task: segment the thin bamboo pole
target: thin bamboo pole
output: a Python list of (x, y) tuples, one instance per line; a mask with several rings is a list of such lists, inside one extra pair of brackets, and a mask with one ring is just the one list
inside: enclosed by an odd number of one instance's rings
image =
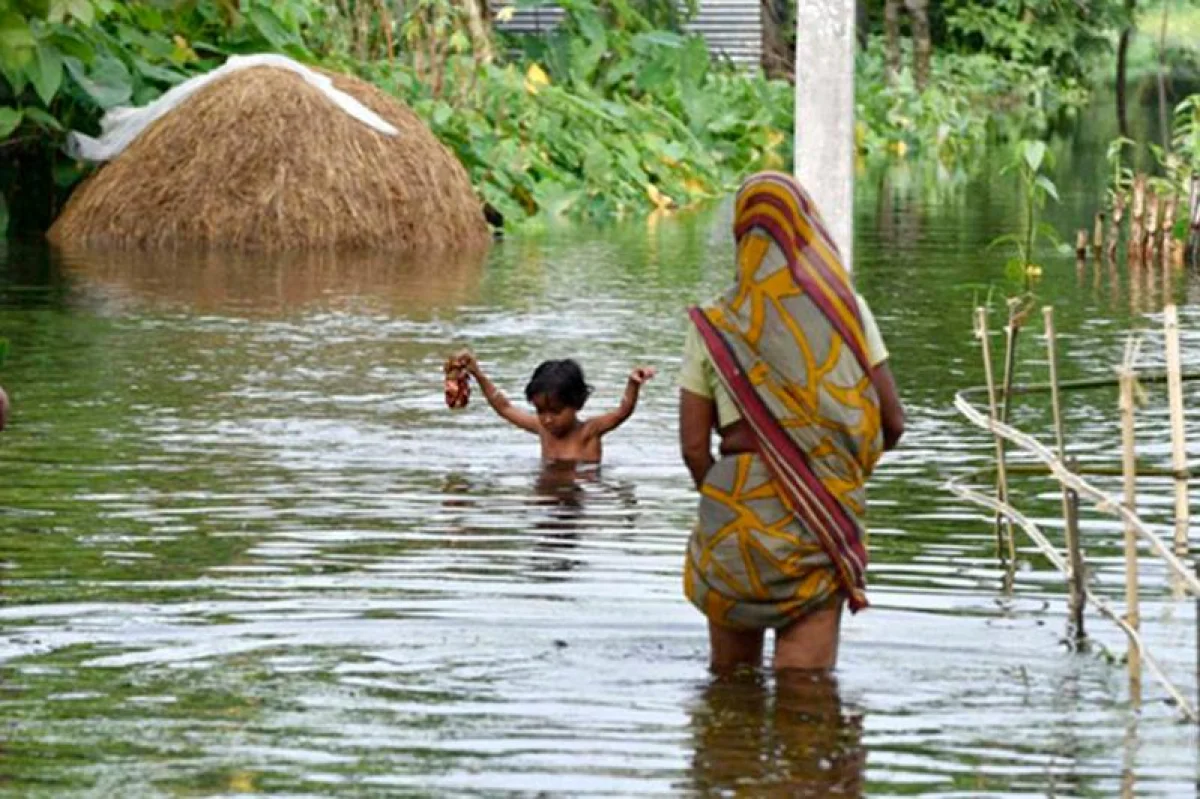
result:
[[(1132, 339), (1127, 344), (1124, 364), (1120, 373), (1120, 391), (1119, 406), (1121, 422), (1122, 451), (1124, 470), (1124, 505), (1130, 511), (1136, 513), (1136, 452), (1134, 416), (1135, 406), (1135, 375), (1133, 369), (1136, 347)], [(1126, 521), (1124, 536), (1126, 592), (1126, 621), (1132, 629), (1138, 630), (1140, 625), (1137, 535), (1134, 527)], [(1140, 701), (1141, 669), (1140, 650), (1131, 644), (1127, 656), (1130, 680), (1131, 696), (1136, 703)]]
[[(1085, 579), (1085, 568), (1078, 527), (1078, 497), (1064, 484), (1062, 500), (1064, 521), (1064, 537), (1068, 553), (1069, 573), (1069, 602), (1071, 633), (1077, 642), (1085, 637), (1084, 621)], [(1066, 462), (1066, 447), (1058, 381), (1056, 350), (1056, 336), (1052, 306), (1043, 306), (1043, 313), (1051, 389), (1051, 397), (1058, 457)]]
[(1086, 230), (1081, 228), (1077, 231), (1075, 251), (1077, 259), (1081, 263), (1086, 260), (1088, 249), (1088, 234)]
[[(1119, 387), (1119, 376), (1114, 377), (1088, 378), (1060, 382), (1059, 386), (1061, 390), (1084, 390)], [(1014, 384), (1008, 392), (1013, 396), (1032, 394), (1048, 394), (1051, 390), (1051, 384), (1047, 383)], [(1143, 385), (1165, 385), (1168, 380), (1166, 370), (1142, 373), (1139, 377), (1139, 383)], [(965, 397), (972, 397), (986, 391), (988, 387), (980, 385), (963, 389), (958, 393)], [(1200, 381), (1200, 372), (1185, 372), (1180, 376), (1183, 382)]]
[(1175, 552), (1181, 557), (1187, 554), (1189, 547), (1188, 534), (1190, 519), (1189, 486), (1185, 424), (1181, 372), (1181, 360), (1180, 339), (1177, 308), (1174, 304), (1168, 304), (1164, 313), (1164, 329), (1168, 382), (1168, 396), (1171, 423), (1172, 469), (1176, 472), (1175, 491)]
[[(988, 399), (988, 411), (990, 420), (994, 422), (998, 420), (997, 403), (988, 327), (987, 309), (981, 306), (976, 308), (975, 333), (980, 342)], [(997, 480), (996, 485), (997, 499), (1002, 502), (1007, 501), (1007, 477), (1006, 473), (1003, 440), (996, 434), (994, 438), (997, 460), (996, 464)], [(1000, 528), (997, 524), (996, 534), (997, 557), (1003, 558), (1002, 540)], [(1010, 522), (1008, 527), (1010, 551), (1014, 549)]]
[[(1105, 213), (1102, 211), (1095, 214), (1092, 236), (1092, 248), (1094, 257), (1099, 260), (1102, 255), (1104, 244), (1104, 233)], [(1086, 231), (1083, 232), (1086, 237)]]
[[(1007, 423), (1012, 404), (1011, 386), (1015, 377), (1015, 362), (1018, 336), (1025, 316), (1026, 310), (1021, 307), (1023, 301), (1019, 298), (1009, 298), (1007, 302), (1008, 320), (1005, 329), (1005, 352), (1003, 390), (1000, 396), (1000, 422)], [(995, 519), (996, 532), (999, 539), (1003, 527), (1007, 545), (1009, 568), (1015, 567), (1016, 558), (1014, 538), (1011, 521), (998, 512)], [(1006, 459), (1003, 439), (997, 456), (1002, 460)], [(1004, 486), (1004, 498), (1008, 496), (1007, 485)]]

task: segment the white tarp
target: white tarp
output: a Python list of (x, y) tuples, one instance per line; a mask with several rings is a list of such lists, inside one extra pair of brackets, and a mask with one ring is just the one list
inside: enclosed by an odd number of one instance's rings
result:
[(68, 153), (74, 158), (97, 163), (112, 160), (122, 152), (151, 124), (175, 108), (208, 84), (235, 71), (259, 67), (270, 67), (292, 71), (323, 93), (332, 103), (355, 119), (381, 133), (391, 136), (398, 135), (398, 130), (350, 95), (335, 88), (330, 78), (284, 56), (269, 54), (245, 56), (232, 56), (220, 67), (208, 73), (194, 77), (172, 88), (155, 101), (143, 107), (119, 107), (109, 110), (101, 121), (101, 134), (97, 139), (78, 132), (69, 133), (67, 144)]

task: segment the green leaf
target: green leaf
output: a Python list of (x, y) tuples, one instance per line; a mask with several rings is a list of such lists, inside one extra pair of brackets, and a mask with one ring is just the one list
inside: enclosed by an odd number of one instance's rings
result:
[(91, 26), (95, 21), (95, 8), (90, 0), (52, 0), (48, 17), (51, 22), (63, 22), (69, 17), (79, 22), (84, 26)]
[(6, 138), (14, 132), (20, 125), (23, 119), (23, 112), (14, 108), (4, 106), (0, 106), (0, 139)]
[(33, 123), (45, 129), (57, 132), (64, 132), (65, 128), (59, 120), (46, 111), (42, 109), (34, 107), (26, 107), (23, 111), (25, 120)]
[(1060, 202), (1057, 187), (1049, 178), (1044, 175), (1038, 175), (1034, 184), (1038, 187), (1047, 195), (1053, 198), (1055, 202)]
[(133, 62), (138, 72), (145, 78), (173, 86), (184, 81), (187, 76), (181, 72), (152, 64), (141, 58), (134, 57)]
[(132, 78), (124, 64), (119, 60), (110, 56), (103, 55), (97, 58), (91, 70), (87, 70), (81, 62), (73, 58), (65, 58), (65, 64), (72, 77), (97, 105), (106, 110), (127, 102), (131, 98), (133, 90)]
[(86, 172), (86, 168), (78, 162), (71, 160), (61, 160), (54, 163), (52, 170), (54, 183), (58, 187), (62, 189), (68, 188), (78, 182)]
[(1007, 277), (1015, 281), (1023, 279), (1025, 275), (1025, 265), (1020, 258), (1015, 257), (1008, 260), (1005, 265), (1005, 273)]
[(1019, 244), (1021, 240), (1019, 236), (1015, 234), (1005, 234), (994, 238), (987, 246), (987, 250), (1002, 244), (1011, 243)]
[(66, 28), (60, 28), (49, 37), (49, 41), (59, 50), (61, 55), (65, 57), (73, 57), (85, 63), (89, 63), (95, 58), (95, 49), (92, 43), (86, 40), (75, 32)]
[(38, 96), (44, 105), (49, 106), (61, 87), (64, 66), (62, 55), (53, 45), (46, 41), (38, 42), (35, 56), (26, 67), (26, 73)]
[(36, 40), (31, 29), (23, 16), (15, 12), (0, 13), (0, 61), (10, 66), (19, 68), (24, 66), (32, 56), (33, 51), (37, 44)]
[(1024, 160), (1030, 171), (1035, 172), (1039, 171), (1046, 156), (1047, 148), (1043, 141), (1024, 141), (1022, 144), (1022, 151)]
[(268, 8), (256, 5), (245, 14), (259, 34), (275, 49), (282, 50), (289, 45), (296, 43), (296, 39), (275, 13)]

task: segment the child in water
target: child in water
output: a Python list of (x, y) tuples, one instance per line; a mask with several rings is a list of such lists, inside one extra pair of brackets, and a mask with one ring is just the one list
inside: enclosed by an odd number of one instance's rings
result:
[(602, 455), (601, 438), (619, 426), (631, 416), (636, 406), (641, 386), (655, 376), (655, 369), (639, 366), (630, 373), (623, 398), (617, 409), (584, 421), (577, 416), (592, 391), (585, 381), (582, 369), (573, 359), (545, 361), (536, 368), (525, 390), (526, 399), (535, 407), (536, 415), (516, 408), (494, 385), (483, 372), (473, 354), (464, 351), (461, 356), (491, 407), (503, 418), (520, 428), (540, 436), (542, 460), (547, 461), (569, 461), (583, 463), (599, 463)]

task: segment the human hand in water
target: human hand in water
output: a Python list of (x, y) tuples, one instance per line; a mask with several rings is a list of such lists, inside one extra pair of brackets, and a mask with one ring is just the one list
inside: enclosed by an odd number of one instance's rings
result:
[(643, 385), (650, 380), (656, 375), (656, 370), (652, 367), (636, 367), (631, 372), (629, 376), (629, 381), (639, 386)]

